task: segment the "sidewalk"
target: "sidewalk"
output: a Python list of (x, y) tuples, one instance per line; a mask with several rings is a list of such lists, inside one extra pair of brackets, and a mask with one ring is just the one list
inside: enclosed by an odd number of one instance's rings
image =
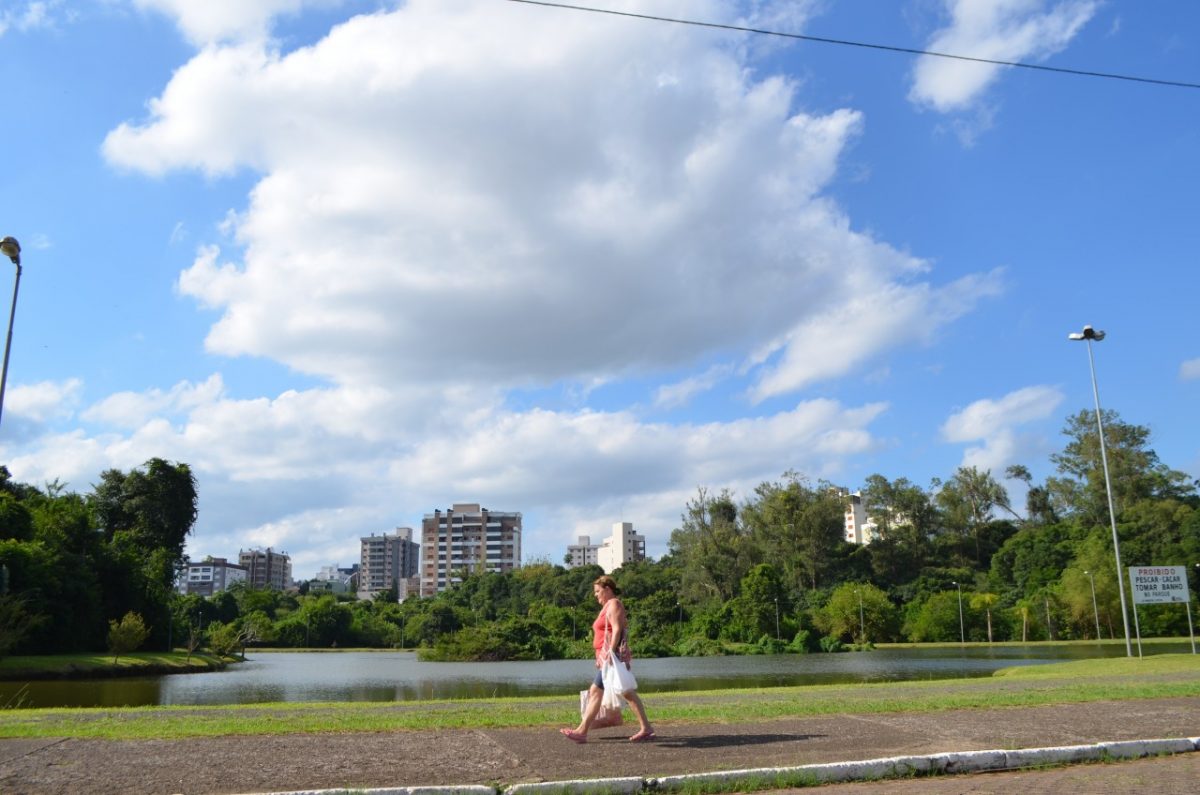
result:
[[(922, 714), (845, 714), (757, 723), (657, 725), (658, 741), (639, 745), (625, 742), (635, 727), (595, 731), (586, 745), (574, 745), (551, 728), (205, 738), (173, 741), (0, 740), (0, 792), (22, 795), (57, 793), (186, 793), (190, 795), (219, 795), (325, 789), (481, 785), (498, 788), (523, 783), (626, 777), (646, 779), (674, 775), (999, 749), (1034, 748), (1162, 738), (1193, 738), (1200, 735), (1200, 699), (1179, 698), (1042, 707), (952, 711)], [(1007, 785), (994, 791), (1091, 792), (1124, 791), (1132, 770), (1154, 785), (1157, 793), (1194, 792), (1200, 769), (1200, 752), (1173, 757), (1027, 773), (991, 773), (834, 786), (836, 793), (893, 792), (988, 792), (1002, 777), (1029, 776), (1048, 782), (1069, 773), (1085, 773), (1083, 790), (1060, 783)]]

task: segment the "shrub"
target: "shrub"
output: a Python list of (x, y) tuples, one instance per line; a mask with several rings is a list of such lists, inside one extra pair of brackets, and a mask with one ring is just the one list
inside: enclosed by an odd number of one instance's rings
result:
[(802, 629), (797, 631), (793, 639), (789, 645), (789, 650), (795, 653), (806, 654), (819, 648), (816, 644), (816, 639), (809, 630)]
[(846, 647), (839, 638), (830, 636), (823, 636), (820, 640), (820, 647), (823, 652), (838, 652), (845, 651)]
[(784, 640), (767, 635), (763, 635), (759, 640), (757, 646), (766, 654), (782, 654), (788, 652), (788, 645)]
[(121, 654), (134, 651), (144, 643), (150, 631), (139, 614), (130, 611), (119, 621), (109, 621), (108, 645), (110, 650), (114, 653), (114, 664)]
[(703, 636), (692, 636), (683, 640), (675, 646), (674, 650), (677, 656), (723, 656), (725, 652), (721, 643)]

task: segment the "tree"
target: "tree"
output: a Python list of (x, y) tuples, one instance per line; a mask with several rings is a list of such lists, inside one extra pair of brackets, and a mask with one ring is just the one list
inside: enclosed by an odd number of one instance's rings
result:
[(740, 584), (740, 594), (728, 602), (730, 621), (723, 634), (731, 638), (745, 642), (754, 642), (763, 636), (776, 637), (777, 623), (780, 609), (786, 614), (788, 607), (786, 593), (776, 569), (768, 564), (759, 564), (749, 571)]
[(1025, 522), (1036, 524), (1054, 524), (1060, 521), (1055, 511), (1050, 493), (1045, 486), (1037, 486), (1033, 484), (1030, 472), (1024, 465), (1016, 464), (1006, 468), (1006, 477), (1024, 482), (1027, 486), (1026, 501), (1026, 513)]
[(814, 613), (814, 623), (825, 635), (845, 641), (856, 639), (860, 643), (888, 640), (893, 636), (898, 612), (884, 592), (873, 585), (864, 583), (845, 583), (834, 589), (827, 603)]
[(783, 483), (764, 482), (755, 491), (756, 499), (742, 508), (742, 523), (752, 535), (757, 548), (757, 558), (779, 566), (788, 583), (796, 582), (801, 578), (807, 587), (815, 590), (819, 585), (833, 578), (834, 563), (845, 544), (843, 537), (845, 504), (843, 495), (830, 484), (821, 482), (813, 489), (803, 477), (793, 472), (787, 472)]
[[(116, 541), (118, 533), (126, 532), (129, 541), (146, 550), (166, 550), (171, 563), (182, 558), (185, 541), (193, 526), (197, 515), (196, 481), (187, 464), (172, 464), (160, 458), (152, 458), (145, 463), (142, 469), (135, 469), (126, 474), (114, 469), (102, 472), (101, 481), (93, 491), (92, 504), (106, 539), (111, 542)], [(173, 570), (159, 574), (166, 578), (173, 576)]]
[(187, 661), (190, 662), (191, 657), (196, 650), (203, 644), (203, 633), (194, 625), (189, 625), (187, 638), (185, 643), (185, 647), (187, 651)]
[(889, 481), (881, 475), (875, 474), (868, 477), (862, 490), (862, 502), (867, 515), (875, 524), (880, 538), (869, 544), (873, 581), (891, 587), (910, 581), (915, 573), (920, 571), (926, 566), (931, 550), (931, 540), (937, 527), (937, 515), (929, 496), (924, 490), (903, 478)]
[(688, 502), (681, 527), (672, 532), (669, 543), (669, 550), (673, 558), (679, 561), (681, 574), (681, 589), (685, 598), (694, 604), (710, 601), (724, 602), (734, 597), (741, 579), (749, 568), (752, 551), (747, 538), (738, 524), (738, 511), (729, 492), (725, 491), (714, 497), (701, 487), (696, 498)]
[(23, 599), (10, 595), (0, 595), (0, 660), (11, 653), (24, 639), (28, 635), (45, 621), (45, 617), (30, 612)]
[(989, 644), (993, 642), (992, 608), (999, 602), (999, 596), (993, 593), (987, 592), (977, 592), (972, 594), (969, 599), (969, 603), (972, 609), (977, 610), (983, 609), (986, 613), (987, 631), (987, 636)]
[(236, 624), (224, 624), (219, 621), (210, 626), (208, 632), (209, 646), (213, 653), (221, 657), (233, 657), (242, 645), (240, 631)]
[(942, 591), (931, 594), (924, 602), (910, 604), (904, 630), (910, 641), (917, 642), (947, 642), (960, 640), (960, 618), (958, 596), (955, 591)]
[(108, 645), (114, 656), (114, 663), (116, 663), (120, 655), (134, 651), (141, 646), (149, 635), (149, 631), (140, 615), (130, 611), (119, 621), (109, 621)]
[(992, 477), (990, 470), (982, 471), (973, 466), (958, 468), (950, 480), (942, 484), (935, 497), (936, 503), (941, 510), (943, 523), (962, 537), (973, 538), (974, 561), (977, 566), (982, 564), (983, 556), (980, 540), (980, 529), (990, 521), (996, 508), (1001, 508), (1019, 519), (1010, 506), (1007, 492), (1001, 484)]
[[(1124, 423), (1116, 412), (1105, 409), (1102, 413), (1110, 483), (1117, 513), (1141, 499), (1182, 498), (1195, 495), (1195, 488), (1184, 473), (1169, 468), (1160, 462), (1156, 453), (1149, 446), (1150, 432), (1146, 427)], [(1064, 450), (1051, 456), (1061, 477), (1048, 479), (1047, 486), (1057, 509), (1065, 515), (1076, 516), (1086, 524), (1107, 524), (1109, 520), (1107, 491), (1095, 414), (1087, 409), (1068, 418), (1062, 433), (1070, 440)]]

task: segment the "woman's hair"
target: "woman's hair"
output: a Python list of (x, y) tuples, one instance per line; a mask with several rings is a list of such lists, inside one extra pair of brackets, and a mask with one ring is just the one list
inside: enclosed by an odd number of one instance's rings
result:
[(620, 590), (615, 581), (610, 575), (603, 575), (596, 579), (593, 584), (610, 590), (615, 595), (620, 595)]

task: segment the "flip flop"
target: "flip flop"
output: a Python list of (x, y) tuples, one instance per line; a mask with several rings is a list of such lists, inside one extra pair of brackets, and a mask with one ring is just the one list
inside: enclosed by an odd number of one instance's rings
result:
[(645, 732), (640, 731), (629, 738), (629, 742), (636, 743), (647, 742), (655, 739), (657, 734), (653, 731)]
[(575, 743), (580, 744), (586, 744), (587, 740), (586, 735), (578, 733), (570, 729), (564, 728), (559, 730), (563, 736)]

